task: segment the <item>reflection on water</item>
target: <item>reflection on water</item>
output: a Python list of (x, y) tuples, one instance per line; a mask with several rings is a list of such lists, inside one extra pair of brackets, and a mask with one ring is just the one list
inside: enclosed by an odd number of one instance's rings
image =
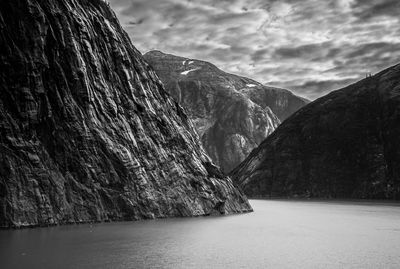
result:
[(396, 268), (400, 268), (400, 206), (368, 203), (341, 202), (273, 201), (251, 200), (255, 213), (220, 217), (207, 217), (180, 219), (170, 219), (104, 224), (67, 226), (6, 231), (0, 231), (0, 269), (15, 268)]

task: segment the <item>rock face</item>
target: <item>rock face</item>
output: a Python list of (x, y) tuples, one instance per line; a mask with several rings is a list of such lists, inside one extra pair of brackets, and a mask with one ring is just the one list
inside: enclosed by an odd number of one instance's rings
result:
[(201, 146), (192, 124), (181, 108), (163, 88), (157, 76), (134, 47), (107, 4), (99, 0), (17, 0), (0, 2), (0, 227), (11, 227), (94, 221), (125, 220), (178, 216), (189, 216), (250, 211), (251, 207), (243, 194), (233, 186), (231, 179), (223, 176), (217, 167), (213, 165)]
[(279, 119), (282, 122), (302, 107), (311, 102), (310, 101), (295, 95), (288, 90), (277, 88), (270, 87), (262, 85), (263, 86), (245, 88), (240, 91), (250, 98), (254, 103), (258, 104), (263, 107), (269, 107)]
[(143, 56), (155, 70), (169, 93), (187, 110), (189, 117), (193, 120), (196, 129), (208, 154), (221, 168), (225, 172), (229, 172), (235, 167), (279, 125), (280, 121), (274, 113), (274, 109), (284, 118), (292, 112), (305, 104), (305, 101), (285, 90), (270, 88), (250, 79), (226, 73), (210, 63), (163, 53), (159, 51), (150, 51)]
[(400, 199), (400, 116), (400, 64), (345, 88), (331, 93), (302, 108), (288, 119), (238, 166), (230, 175), (241, 185), (246, 193), (251, 196), (264, 196), (344, 198), (363, 198)]

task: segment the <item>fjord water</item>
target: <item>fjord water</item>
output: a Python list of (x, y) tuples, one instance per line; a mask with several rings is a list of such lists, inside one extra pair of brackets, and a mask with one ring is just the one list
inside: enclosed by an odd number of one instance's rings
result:
[(90, 224), (18, 230), (0, 231), (0, 268), (6, 269), (11, 268), (400, 268), (400, 206), (396, 204), (356, 202), (286, 201), (262, 200), (251, 200), (255, 212), (246, 214), (217, 217), (166, 219), (132, 222), (100, 224)]

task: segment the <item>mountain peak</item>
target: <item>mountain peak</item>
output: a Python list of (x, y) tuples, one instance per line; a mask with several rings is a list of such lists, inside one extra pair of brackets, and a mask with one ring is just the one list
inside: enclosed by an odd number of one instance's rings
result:
[(153, 56), (158, 56), (169, 55), (159, 50), (151, 50), (147, 52), (143, 55), (146, 56), (144, 55)]
[(289, 91), (277, 90), (265, 86), (258, 82), (248, 78), (226, 73), (211, 63), (203, 61), (167, 54), (150, 53), (143, 56), (156, 71), (168, 91), (186, 110), (193, 122), (207, 152), (213, 160), (227, 173), (238, 164), (266, 137), (273, 132), (280, 122), (279, 116), (285, 117), (303, 105), (304, 101), (291, 94)]

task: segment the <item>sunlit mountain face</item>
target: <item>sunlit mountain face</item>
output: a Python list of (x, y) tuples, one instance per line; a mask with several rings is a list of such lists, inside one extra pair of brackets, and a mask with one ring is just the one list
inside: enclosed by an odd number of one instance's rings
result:
[(396, 0), (329, 0), (325, 1), (307, 0), (300, 1), (296, 0), (231, 0), (227, 1), (201, 0), (197, 1), (171, 0), (109, 0), (125, 29), (142, 53), (155, 49), (174, 54), (210, 61), (229, 72), (249, 77), (272, 86), (276, 86), (294, 90), (296, 94), (310, 99), (314, 99), (330, 91), (341, 87), (398, 62), (400, 54), (400, 26), (399, 22), (400, 2)]

